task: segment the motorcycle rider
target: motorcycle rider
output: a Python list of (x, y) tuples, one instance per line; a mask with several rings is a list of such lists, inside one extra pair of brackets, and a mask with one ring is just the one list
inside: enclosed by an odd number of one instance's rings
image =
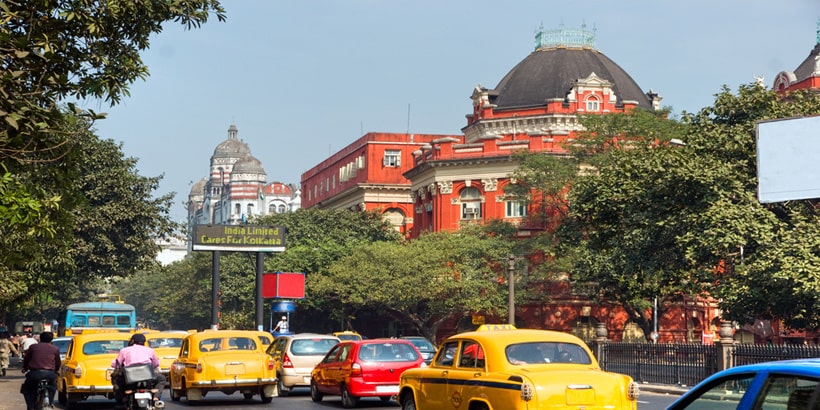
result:
[(56, 390), (56, 382), (57, 376), (61, 363), (59, 348), (51, 343), (54, 337), (52, 332), (44, 332), (40, 334), (40, 342), (32, 345), (28, 349), (23, 360), (23, 370), (26, 374), (26, 378), (21, 387), (21, 392), (24, 396), (28, 410), (33, 410), (36, 404), (37, 387), (40, 380), (47, 379), (49, 382), (49, 403), (53, 402), (54, 397)]
[[(140, 333), (136, 333), (130, 338), (128, 346), (120, 350), (116, 359), (112, 362), (111, 367), (120, 370), (124, 367), (139, 364), (146, 364), (150, 363), (154, 366), (155, 382), (155, 387), (158, 391), (156, 400), (160, 399), (165, 382), (165, 378), (159, 370), (160, 361), (154, 350), (149, 347), (145, 346), (146, 340), (145, 336)], [(125, 407), (125, 381), (123, 371), (115, 371), (111, 378), (116, 400), (116, 408), (121, 409)]]

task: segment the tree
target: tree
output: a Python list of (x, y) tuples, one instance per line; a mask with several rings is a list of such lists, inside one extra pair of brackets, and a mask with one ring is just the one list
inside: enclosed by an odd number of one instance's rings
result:
[(440, 325), (450, 319), (477, 313), (496, 315), (506, 313), (506, 286), (500, 286), (499, 278), (503, 273), (506, 259), (512, 243), (489, 235), (479, 235), (471, 230), (466, 232), (428, 234), (405, 244), (390, 242), (378, 242), (359, 247), (333, 265), (327, 274), (311, 278), (311, 291), (330, 305), (348, 306), (356, 310), (370, 309), (385, 312), (397, 320), (411, 325), (428, 339), (434, 340)]
[[(755, 121), (819, 113), (818, 96), (796, 94), (785, 100), (757, 85), (741, 86), (736, 97), (726, 88), (716, 96), (715, 105), (678, 121), (664, 120), (642, 122), (639, 127), (604, 128), (604, 132), (596, 133), (601, 124), (610, 124), (602, 117), (599, 124), (585, 123), (591, 136), (620, 135), (619, 143), (632, 141), (632, 135), (653, 137), (640, 139), (646, 144), (631, 144), (625, 149), (599, 149), (604, 145), (597, 143), (588, 160), (595, 168), (576, 180), (568, 194), (573, 221), (565, 227), (581, 256), (574, 272), (575, 279), (598, 285), (592, 296), (620, 302), (647, 334), (651, 323), (645, 312), (654, 297), (673, 299), (688, 295), (710, 295), (722, 299), (726, 318), (745, 319), (768, 313), (761, 306), (771, 306), (794, 296), (785, 285), (777, 297), (760, 281), (738, 280), (754, 278), (766, 271), (761, 266), (774, 267), (778, 252), (762, 253), (763, 248), (781, 249), (802, 243), (806, 249), (813, 241), (804, 236), (813, 231), (805, 227), (818, 223), (812, 206), (804, 200), (790, 204), (762, 205), (756, 201), (755, 157)], [(668, 144), (672, 135), (686, 144), (681, 146)], [(799, 241), (782, 241), (788, 235), (799, 235)], [(744, 263), (736, 265), (741, 249), (745, 252)], [(802, 271), (794, 268), (787, 276), (794, 278)], [(617, 119), (629, 121), (629, 115)]]
[[(156, 240), (172, 235), (176, 227), (169, 217), (172, 193), (153, 198), (161, 177), (143, 177), (138, 174), (136, 159), (125, 157), (120, 145), (111, 140), (100, 140), (83, 122), (63, 125), (73, 136), (73, 148), (62, 160), (59, 169), (48, 163), (34, 163), (18, 170), (17, 181), (27, 186), (31, 186), (60, 199), (59, 205), (43, 211), (47, 220), (58, 222), (52, 236), (44, 237), (22, 235), (18, 225), (0, 225), (0, 242), (9, 251), (3, 265), (19, 279), (11, 284), (4, 280), (0, 287), (13, 286), (6, 299), (0, 299), (0, 306), (15, 305), (17, 311), (33, 308), (39, 310), (58, 309), (67, 303), (87, 299), (88, 295), (104, 290), (97, 287), (106, 280), (130, 275), (141, 270), (150, 270), (156, 266), (155, 257), (159, 250)], [(12, 260), (9, 255), (20, 254)]]
[[(59, 181), (71, 181), (73, 166), (64, 167), (63, 163), (78, 147), (75, 140), (81, 132), (87, 132), (92, 120), (104, 117), (92, 111), (82, 111), (69, 101), (76, 99), (101, 99), (113, 105), (128, 95), (128, 88), (135, 80), (147, 78), (148, 72), (138, 53), (149, 47), (150, 36), (162, 31), (163, 24), (174, 21), (192, 29), (206, 22), (213, 13), (221, 21), (225, 19), (224, 11), (218, 0), (163, 0), (155, 1), (131, 0), (90, 2), (82, 0), (47, 1), (43, 0), (21, 1), (0, 0), (0, 152), (0, 224), (19, 236), (26, 235), (23, 243), (55, 237), (72, 230), (72, 226), (62, 226), (66, 219), (49, 219), (63, 215), (57, 208), (71, 209), (59, 193), (30, 184), (31, 180), (23, 180), (22, 176), (51, 163), (51, 175)], [(29, 257), (38, 257), (17, 251), (11, 258), (0, 258), (0, 262), (12, 264), (0, 266), (0, 272), (12, 272)], [(85, 124), (85, 129), (78, 128), (77, 124)]]

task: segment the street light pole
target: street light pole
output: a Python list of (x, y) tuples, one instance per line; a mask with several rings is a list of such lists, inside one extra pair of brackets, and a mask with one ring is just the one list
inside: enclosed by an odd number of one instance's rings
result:
[(514, 273), (516, 257), (513, 255), (509, 255), (508, 260), (508, 289), (509, 287), (508, 296), (508, 323), (511, 325), (515, 325), (515, 304), (514, 299), (515, 295), (514, 282)]

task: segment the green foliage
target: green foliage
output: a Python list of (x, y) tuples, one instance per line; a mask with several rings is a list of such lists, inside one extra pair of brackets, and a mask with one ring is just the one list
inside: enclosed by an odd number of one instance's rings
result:
[(438, 328), (445, 320), (477, 312), (496, 313), (503, 314), (506, 308), (506, 287), (499, 287), (498, 261), (505, 261), (510, 251), (510, 243), (497, 237), (460, 232), (428, 234), (405, 244), (394, 242), (378, 242), (358, 247), (332, 267), (326, 275), (311, 275), (309, 284), (313, 295), (341, 308), (381, 310), (387, 312), (396, 319), (413, 325), (418, 332), (434, 340)]
[[(792, 272), (784, 272), (782, 253), (801, 253), (794, 246), (814, 243), (806, 226), (817, 226), (818, 221), (811, 205), (803, 201), (788, 204), (762, 205), (756, 201), (755, 121), (820, 113), (817, 96), (797, 94), (786, 100), (756, 85), (741, 86), (736, 97), (726, 89), (716, 96), (715, 106), (677, 121), (658, 118), (653, 123), (641, 112), (640, 127), (617, 127), (629, 123), (629, 113), (612, 122), (605, 117), (586, 124), (592, 138), (584, 158), (596, 167), (575, 181), (569, 194), (570, 210), (573, 220), (563, 228), (564, 239), (572, 240), (579, 258), (573, 279), (598, 285), (591, 296), (621, 302), (644, 329), (648, 330), (651, 324), (643, 312), (654, 297), (673, 299), (686, 295), (711, 295), (722, 299), (729, 318), (746, 320), (761, 315), (777, 316), (786, 319), (805, 316), (813, 311), (813, 303), (795, 310), (780, 302), (795, 297), (792, 286), (774, 287), (780, 291), (775, 298), (762, 276), (776, 266), (779, 273), (793, 278), (807, 275), (806, 269), (793, 268)], [(607, 149), (598, 136), (620, 136), (622, 146), (636, 131), (639, 136), (652, 136), (621, 149)], [(721, 265), (728, 267), (728, 272), (719, 277), (715, 275)], [(685, 145), (665, 144), (673, 138), (680, 139)], [(741, 249), (744, 253), (744, 264), (737, 265)]]

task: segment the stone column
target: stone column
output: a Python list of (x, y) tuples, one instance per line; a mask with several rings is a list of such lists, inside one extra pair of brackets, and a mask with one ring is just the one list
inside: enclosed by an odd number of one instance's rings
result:
[(716, 343), (717, 351), (717, 359), (718, 371), (727, 369), (733, 366), (733, 360), (731, 352), (734, 345), (734, 323), (727, 321), (722, 321), (718, 331), (719, 339)]

